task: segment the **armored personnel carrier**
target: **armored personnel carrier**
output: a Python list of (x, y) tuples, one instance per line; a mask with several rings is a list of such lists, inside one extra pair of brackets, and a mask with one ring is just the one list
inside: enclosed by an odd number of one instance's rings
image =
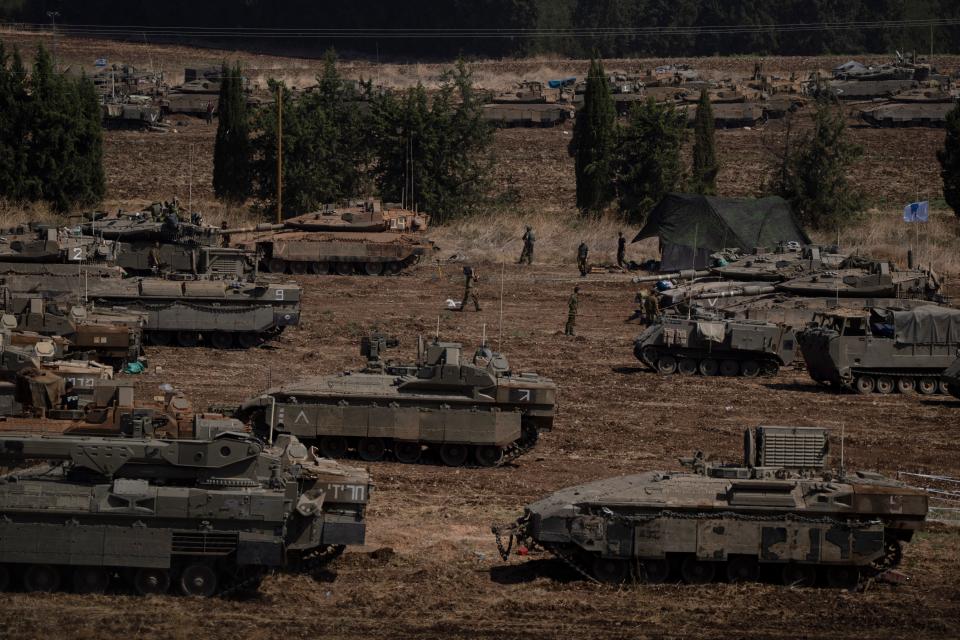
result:
[(470, 360), (464, 356), (461, 344), (435, 341), (425, 346), (420, 340), (416, 363), (403, 364), (383, 363), (379, 356), (389, 342), (379, 334), (365, 340), (360, 351), (368, 357), (368, 367), (361, 372), (312, 378), (270, 389), (242, 404), (235, 416), (251, 421), (258, 433), (290, 433), (306, 441), (317, 442), (324, 457), (341, 458), (352, 448), (363, 461), (381, 460), (389, 454), (400, 463), (419, 462), (426, 451), (438, 454), (443, 464), (456, 467), (472, 461), (479, 466), (493, 467), (520, 456), (534, 447), (541, 431), (551, 429), (555, 412), (556, 384), (534, 373), (514, 373), (505, 357), (482, 346)]
[(433, 244), (417, 235), (428, 226), (429, 216), (372, 201), (367, 201), (345, 207), (327, 206), (322, 211), (288, 219), (280, 225), (261, 224), (256, 227), (224, 230), (232, 239), (232, 246), (256, 253), (262, 257), (262, 267), (271, 273), (322, 274), (333, 272), (342, 275), (361, 273), (369, 275), (395, 274), (419, 261), (421, 257), (434, 251)]
[(268, 570), (312, 571), (338, 555), (346, 545), (363, 543), (365, 534), (364, 514), (371, 487), (368, 473), (319, 458), (291, 436), (282, 436), (270, 447), (249, 436), (216, 430), (210, 438), (171, 440), (145, 435), (146, 419), (133, 419), (133, 435), (108, 437), (0, 432), (0, 460), (5, 464), (46, 460), (47, 464), (5, 473), (0, 487), (0, 589), (20, 587), (29, 592), (50, 592), (65, 586), (82, 593), (102, 593), (110, 589), (146, 594), (164, 594), (172, 588), (187, 596), (210, 596), (254, 589)]
[(955, 397), (960, 399), (960, 358), (957, 358), (943, 373), (940, 382), (942, 388)]
[(733, 582), (753, 581), (764, 575), (776, 575), (787, 585), (812, 586), (822, 579), (833, 587), (853, 588), (862, 579), (899, 565), (903, 546), (924, 523), (928, 508), (926, 493), (871, 472), (827, 471), (828, 434), (823, 428), (763, 427), (746, 431), (744, 463), (727, 465), (708, 462), (701, 453), (684, 461), (685, 471), (659, 471), (602, 480), (564, 489), (526, 507), (524, 515), (511, 525), (493, 527), (502, 555), (507, 556), (514, 538), (529, 547), (540, 547), (564, 560), (588, 579), (615, 584), (633, 580), (659, 584), (679, 579), (691, 584), (706, 584), (718, 577)]
[(925, 395), (947, 392), (946, 383), (941, 381), (941, 375), (954, 362), (960, 342), (960, 310), (934, 306), (927, 306), (908, 311), (878, 308), (846, 311), (840, 310), (816, 315), (812, 324), (799, 332), (797, 336), (808, 371), (813, 380), (866, 394), (877, 392), (883, 394), (917, 392)]
[(754, 377), (761, 375), (774, 375), (780, 367), (792, 363), (795, 353), (795, 337), (792, 329), (785, 326), (758, 321), (725, 319), (716, 315), (701, 314), (690, 318), (672, 315), (662, 315), (635, 340), (634, 355), (655, 371), (667, 375), (679, 372), (683, 375), (693, 375), (698, 372), (706, 377), (716, 375)]

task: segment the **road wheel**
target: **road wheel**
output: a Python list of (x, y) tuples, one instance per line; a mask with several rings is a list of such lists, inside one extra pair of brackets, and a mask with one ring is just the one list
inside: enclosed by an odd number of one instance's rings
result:
[(659, 357), (658, 353), (655, 347), (647, 346), (638, 351), (635, 347), (634, 354), (638, 359), (652, 367), (656, 368)]
[(316, 275), (320, 275), (329, 273), (329, 267), (328, 263), (322, 262), (311, 262), (309, 265), (309, 269), (310, 273)]
[(168, 570), (157, 568), (140, 568), (135, 573), (133, 577), (133, 585), (134, 589), (138, 594), (146, 596), (147, 595), (164, 594), (169, 590), (170, 582), (170, 576)]
[(476, 447), (475, 452), (475, 458), (479, 466), (484, 467), (495, 467), (500, 463), (503, 457), (503, 451), (501, 447), (493, 445), (481, 445)]
[(938, 383), (936, 379), (928, 377), (922, 377), (917, 383), (917, 388), (920, 394), (925, 395), (931, 395), (936, 393), (938, 389)]
[(950, 388), (950, 384), (944, 380), (940, 380), (938, 383), (938, 393), (945, 395), (952, 395)]
[(876, 389), (878, 393), (886, 395), (891, 393), (895, 390), (896, 386), (894, 379), (888, 376), (881, 376), (876, 379)]
[(650, 584), (661, 584), (666, 582), (670, 579), (671, 570), (670, 563), (665, 559), (655, 559), (651, 560), (643, 560), (640, 565), (640, 574), (644, 582)]
[(401, 463), (412, 464), (418, 462), (422, 454), (422, 447), (419, 442), (401, 441), (395, 441), (393, 447), (393, 453), (396, 459)]
[(52, 592), (57, 590), (60, 584), (60, 577), (58, 569), (52, 565), (40, 564), (36, 564), (28, 567), (23, 576), (23, 583), (24, 589), (28, 592)]
[(468, 457), (469, 449), (466, 444), (452, 443), (446, 443), (440, 446), (440, 458), (445, 465), (452, 467), (459, 467), (465, 464)]
[(668, 354), (663, 354), (657, 361), (657, 369), (661, 374), (670, 375), (676, 372), (678, 364), (676, 359), (672, 356)]
[(320, 441), (320, 452), (323, 457), (332, 459), (345, 457), (347, 449), (347, 445), (344, 438), (337, 436), (325, 436)]
[(77, 567), (73, 573), (73, 580), (74, 592), (82, 594), (101, 594), (105, 592), (109, 586), (110, 576), (108, 572), (103, 568), (99, 567)]
[(703, 376), (716, 376), (720, 370), (720, 366), (717, 360), (710, 358), (706, 358), (700, 362), (699, 368), (700, 372)]
[(681, 566), (681, 574), (685, 582), (693, 585), (710, 583), (714, 578), (716, 567), (715, 563), (711, 562), (698, 560), (695, 556), (691, 555), (685, 558)]
[(816, 583), (816, 569), (811, 565), (797, 564), (791, 563), (783, 566), (781, 577), (784, 584), (789, 586), (802, 587), (813, 587)]
[(737, 556), (729, 559), (727, 565), (726, 572), (728, 581), (731, 583), (753, 582), (758, 580), (759, 576), (759, 565), (757, 559), (752, 556)]
[(168, 346), (173, 343), (173, 336), (170, 332), (162, 331), (150, 331), (148, 334), (150, 344), (163, 347)]
[(287, 269), (287, 262), (280, 258), (272, 258), (266, 262), (267, 270), (272, 273), (281, 274), (286, 273)]
[(603, 583), (616, 585), (623, 584), (627, 579), (629, 575), (629, 564), (625, 561), (620, 559), (596, 557), (592, 563), (591, 572), (595, 579)]
[(383, 272), (383, 263), (377, 262), (368, 262), (364, 264), (364, 272), (369, 276), (380, 276)]
[(200, 338), (199, 333), (192, 331), (179, 331), (176, 335), (176, 342), (180, 347), (189, 348), (195, 347), (199, 344)]
[(183, 595), (197, 597), (210, 597), (216, 592), (217, 584), (217, 577), (216, 573), (212, 567), (206, 564), (200, 563), (196, 563), (186, 567), (181, 574), (179, 581), (179, 587)]
[(348, 276), (354, 274), (354, 266), (352, 263), (344, 262), (340, 262), (336, 264), (336, 270), (337, 274), (344, 276)]
[(210, 346), (215, 349), (223, 350), (227, 350), (233, 347), (234, 342), (232, 334), (225, 332), (218, 332), (220, 331), (211, 333), (207, 336)]
[(698, 369), (698, 362), (692, 358), (683, 358), (679, 360), (677, 367), (680, 374), (687, 376), (691, 376), (696, 374)]
[(915, 386), (915, 382), (913, 378), (901, 377), (896, 380), (897, 390), (899, 393), (906, 394), (914, 393), (916, 390)]
[(854, 388), (857, 393), (865, 395), (873, 393), (876, 387), (874, 377), (867, 375), (861, 375), (856, 378), (854, 382)]
[(256, 333), (250, 332), (243, 332), (236, 335), (235, 338), (238, 345), (241, 349), (249, 349), (258, 345), (260, 341), (259, 337)]
[(737, 376), (740, 371), (740, 364), (736, 361), (731, 359), (727, 359), (720, 362), (720, 375), (727, 377)]
[(403, 267), (402, 262), (393, 261), (386, 264), (385, 270), (388, 275), (395, 275), (399, 274)]
[(309, 263), (300, 261), (292, 261), (289, 263), (289, 267), (292, 274), (299, 275), (303, 275), (307, 273), (309, 267)]
[(752, 378), (757, 377), (760, 372), (760, 364), (754, 360), (745, 360), (741, 366), (741, 375), (745, 377)]
[(360, 459), (369, 462), (379, 461), (383, 458), (386, 450), (385, 444), (381, 438), (362, 438), (357, 445), (357, 452)]
[(778, 362), (771, 360), (766, 360), (761, 365), (761, 375), (771, 377), (776, 375), (779, 371), (779, 366)]
[(828, 585), (834, 588), (850, 590), (855, 589), (860, 580), (860, 569), (855, 566), (832, 566), (827, 568), (826, 575)]

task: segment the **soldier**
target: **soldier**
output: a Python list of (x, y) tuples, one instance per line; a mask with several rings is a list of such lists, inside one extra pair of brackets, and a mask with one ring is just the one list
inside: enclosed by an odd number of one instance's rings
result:
[(206, 121), (208, 125), (212, 124), (213, 120), (214, 108), (212, 101), (208, 101), (206, 105)]
[(642, 319), (643, 323), (649, 325), (656, 321), (657, 318), (660, 314), (659, 304), (656, 295), (653, 293), (644, 289), (641, 292), (641, 301), (643, 314)]
[(617, 263), (619, 267), (624, 268), (626, 267), (625, 253), (626, 251), (626, 241), (622, 231), (618, 231), (617, 256)]
[(588, 255), (588, 247), (586, 243), (582, 241), (578, 247), (577, 260), (578, 268), (582, 277), (586, 276), (588, 272), (588, 267), (587, 263)]
[(460, 306), (460, 310), (461, 312), (465, 311), (468, 303), (471, 299), (477, 312), (481, 311), (481, 309), (478, 298), (473, 289), (474, 284), (478, 279), (476, 275), (471, 267), (464, 267), (465, 283), (465, 288), (462, 302)]
[(526, 230), (522, 238), (523, 242), (523, 248), (518, 263), (523, 264), (525, 260), (528, 265), (532, 265), (533, 253), (534, 253), (535, 235), (530, 226), (526, 226)]
[(568, 301), (568, 316), (564, 333), (567, 336), (576, 336), (575, 331), (576, 319), (578, 312), (578, 300), (579, 286), (575, 286), (573, 292)]
[(154, 274), (158, 274), (162, 270), (163, 266), (160, 250), (160, 242), (155, 242), (148, 255), (148, 266)]

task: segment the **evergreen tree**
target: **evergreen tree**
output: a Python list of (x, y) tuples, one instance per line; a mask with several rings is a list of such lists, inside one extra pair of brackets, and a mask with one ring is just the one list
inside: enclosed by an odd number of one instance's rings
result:
[(846, 139), (846, 119), (841, 108), (827, 101), (817, 102), (814, 116), (814, 130), (802, 137), (794, 147), (790, 146), (789, 138), (779, 165), (775, 170), (770, 191), (787, 199), (799, 221), (808, 227), (819, 230), (836, 230), (854, 221), (863, 207), (864, 197), (848, 180), (847, 173), (862, 154), (863, 149)]
[(621, 132), (617, 147), (617, 167), (616, 184), (621, 210), (633, 218), (638, 219), (646, 215), (655, 204), (669, 193), (678, 189), (683, 182), (684, 172), (680, 151), (686, 137), (686, 115), (668, 104), (658, 105), (652, 97), (642, 104), (635, 104), (631, 110), (627, 126)]
[(593, 59), (590, 66), (583, 107), (577, 114), (570, 150), (575, 157), (576, 189), (576, 204), (582, 213), (598, 213), (614, 200), (614, 156), (617, 128), (615, 106), (602, 61)]
[(246, 200), (250, 192), (250, 177), (249, 158), (250, 154), (249, 125), (249, 118), (243, 87), (242, 68), (237, 62), (232, 69), (224, 61), (221, 73), (222, 79), (218, 105), (219, 117), (214, 153), (213, 186), (216, 197), (221, 200), (234, 203), (241, 203)]
[(953, 210), (956, 215), (960, 217), (960, 104), (948, 113), (946, 124), (946, 135), (943, 149), (937, 151), (937, 157), (941, 166), (941, 175), (943, 182), (943, 191), (945, 201)]
[(715, 143), (715, 124), (712, 108), (707, 91), (703, 89), (701, 94), (697, 109), (694, 125), (694, 138), (692, 172), (690, 183), (690, 190), (695, 193), (710, 195), (716, 195), (716, 178), (718, 171)]

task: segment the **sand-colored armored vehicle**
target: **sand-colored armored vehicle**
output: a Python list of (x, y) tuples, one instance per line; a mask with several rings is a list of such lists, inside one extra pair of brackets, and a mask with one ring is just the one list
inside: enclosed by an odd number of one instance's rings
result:
[(383, 363), (379, 356), (388, 343), (382, 335), (364, 340), (361, 352), (370, 359), (364, 371), (302, 380), (269, 390), (245, 402), (235, 415), (251, 422), (259, 433), (289, 433), (309, 442), (318, 442), (322, 455), (338, 459), (352, 450), (364, 461), (380, 460), (389, 455), (400, 462), (414, 463), (436, 454), (444, 465), (459, 466), (469, 463), (487, 467), (500, 465), (534, 448), (541, 431), (552, 429), (557, 392), (555, 383), (537, 374), (513, 372), (505, 356), (482, 347), (469, 359), (460, 344), (434, 341), (426, 345), (420, 340), (416, 363), (400, 364)]
[(666, 314), (661, 316), (635, 340), (634, 355), (654, 370), (665, 375), (676, 373), (687, 375), (701, 374), (707, 376), (716, 375), (754, 377), (761, 375), (774, 375), (780, 368), (793, 362), (796, 342), (793, 330), (785, 326), (750, 320), (734, 320), (706, 314), (690, 317)]
[(5, 473), (0, 485), (0, 589), (21, 588), (29, 592), (50, 592), (66, 587), (85, 594), (119, 589), (145, 595), (166, 593), (172, 588), (187, 596), (209, 596), (256, 589), (267, 570), (313, 571), (339, 554), (346, 545), (363, 544), (365, 533), (364, 513), (371, 487), (367, 472), (318, 458), (295, 438), (282, 435), (271, 447), (249, 436), (215, 429), (209, 438), (171, 440), (149, 435), (150, 419), (133, 418), (130, 435), (92, 436), (0, 432), (0, 463), (7, 465), (29, 461), (48, 461), (41, 465)]
[(876, 392), (881, 394), (917, 392), (925, 395), (948, 392), (940, 377), (955, 360), (960, 342), (960, 310), (936, 306), (926, 306), (907, 311), (878, 308), (862, 310), (840, 310), (816, 315), (812, 324), (798, 332), (797, 338), (810, 376), (816, 381), (867, 394)]
[(113, 128), (123, 128), (146, 129), (157, 127), (163, 119), (163, 113), (161, 108), (155, 105), (151, 98), (144, 96), (131, 96), (120, 99), (106, 99), (102, 101), (101, 106), (104, 127)]
[(860, 118), (865, 122), (875, 127), (928, 127), (941, 128), (945, 126), (948, 113), (957, 106), (957, 99), (947, 93), (928, 91), (908, 92), (894, 96), (891, 101), (884, 104), (863, 109), (860, 113)]
[(900, 269), (888, 262), (874, 261), (856, 257), (846, 259), (839, 268), (791, 279), (775, 285), (777, 291), (803, 296), (872, 297), (916, 298), (932, 300), (940, 296), (941, 282), (936, 273), (928, 269)]
[(899, 565), (903, 546), (924, 523), (928, 508), (926, 493), (871, 472), (829, 471), (826, 465), (828, 434), (823, 428), (762, 427), (746, 432), (743, 464), (726, 465), (707, 461), (701, 452), (684, 462), (684, 471), (658, 471), (602, 480), (564, 489), (526, 507), (524, 515), (512, 525), (494, 527), (500, 551), (506, 558), (514, 538), (529, 548), (540, 547), (564, 560), (588, 579), (617, 584), (633, 580), (657, 584), (679, 579), (691, 584), (704, 584), (719, 578), (734, 582), (753, 581), (764, 575), (777, 575), (785, 585), (813, 586), (822, 579), (832, 587), (853, 588), (863, 579)]
[(373, 201), (365, 201), (342, 207), (330, 205), (320, 211), (289, 219), (278, 225), (263, 224), (251, 228), (223, 230), (230, 236), (232, 246), (256, 253), (261, 257), (261, 266), (270, 273), (319, 274), (334, 273), (345, 275), (360, 273), (370, 275), (395, 274), (416, 263), (435, 248), (418, 234), (427, 228), (429, 216)]

